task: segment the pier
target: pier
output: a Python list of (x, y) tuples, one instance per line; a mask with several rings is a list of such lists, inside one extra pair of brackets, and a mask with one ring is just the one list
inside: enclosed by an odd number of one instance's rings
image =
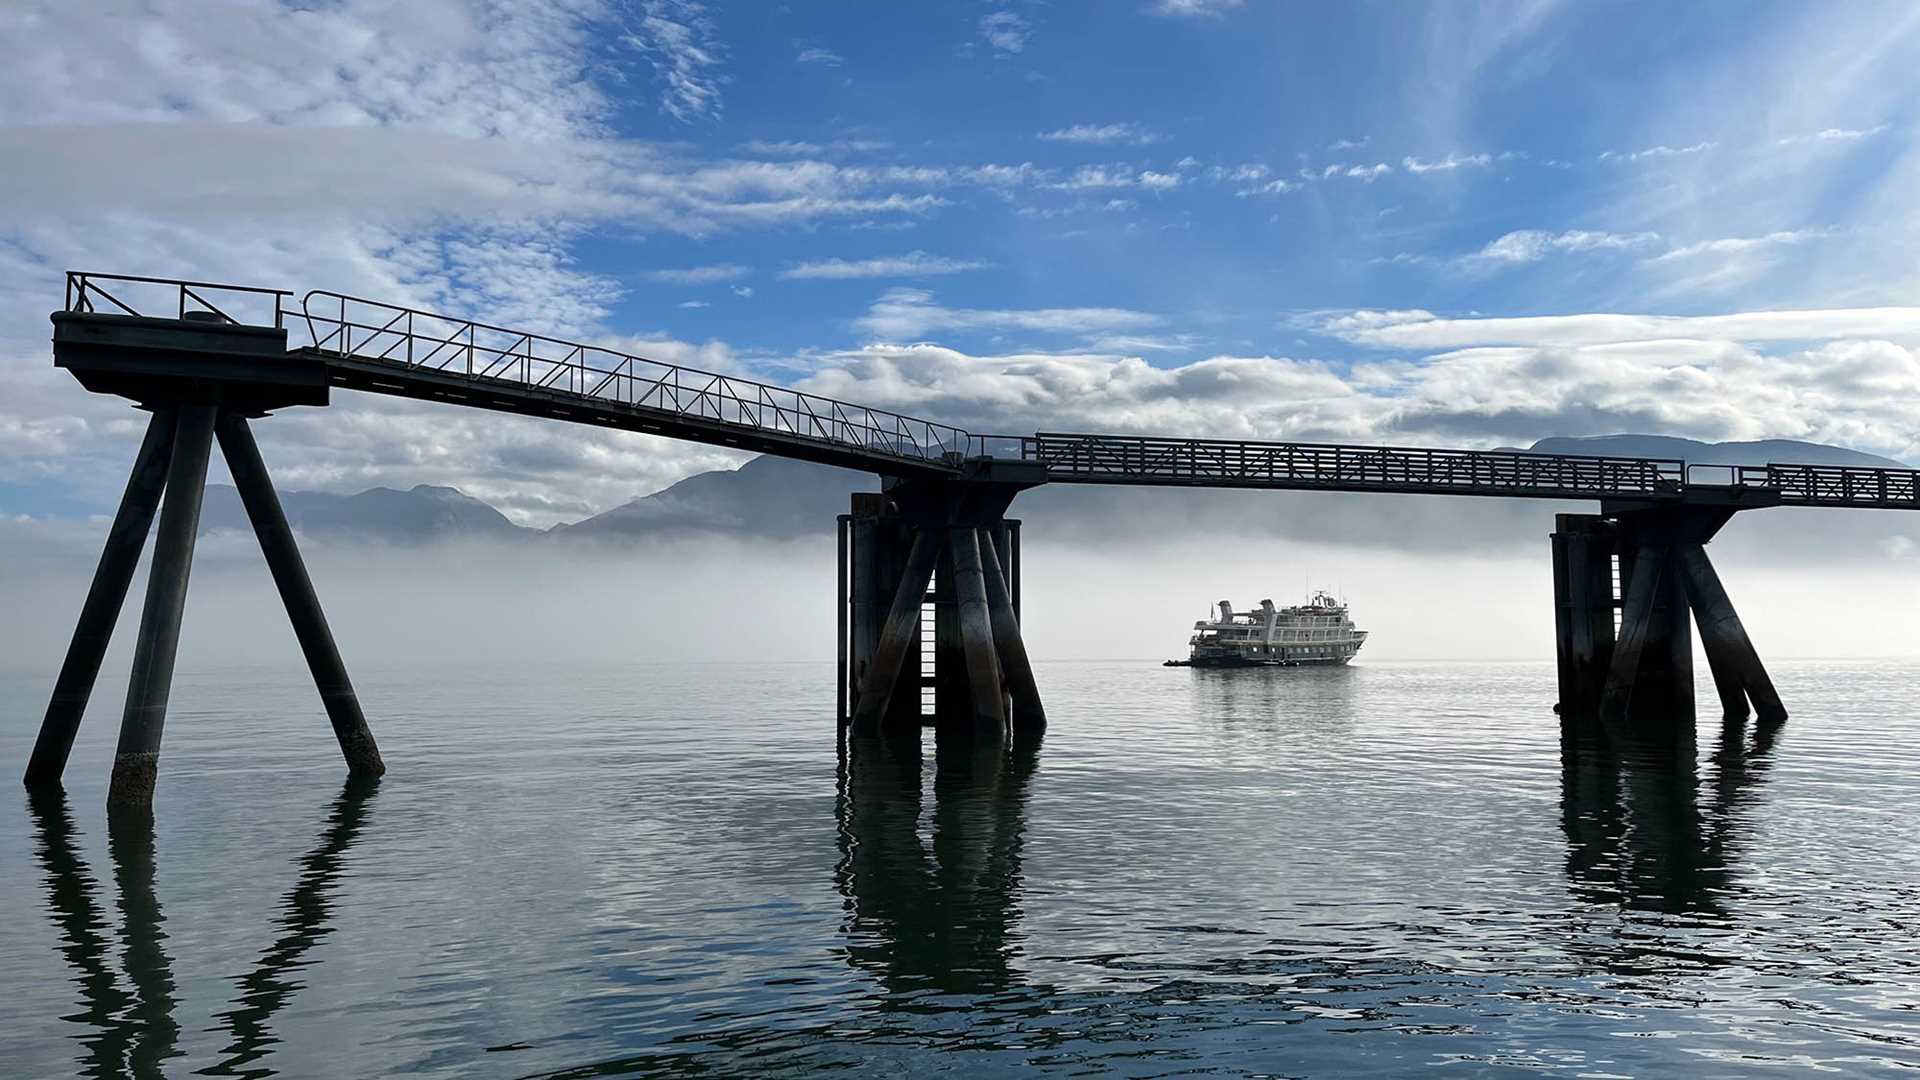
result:
[(1045, 728), (1044, 702), (1022, 634), (1020, 522), (1006, 516), (1020, 492), (1048, 483), (1329, 491), (1596, 502), (1596, 513), (1559, 513), (1551, 539), (1560, 712), (1653, 729), (1693, 722), (1692, 630), (1697, 626), (1725, 714), (1779, 723), (1787, 713), (1705, 549), (1735, 513), (1773, 507), (1920, 510), (1920, 472), (1782, 463), (1756, 467), (1690, 466), (1681, 460), (1073, 433), (980, 435), (946, 424), (490, 324), (332, 293), (73, 272), (53, 322), (53, 359), (88, 391), (124, 397), (151, 414), (24, 776), (29, 788), (57, 787), (149, 532), (155, 545), (108, 799), (111, 808), (140, 811), (151, 805), (208, 463), (215, 444), (226, 459), (351, 774), (378, 776), (385, 768), (250, 427), (284, 408), (327, 406), (334, 387), (626, 430), (869, 471), (882, 479), (881, 492), (856, 494), (838, 524), (836, 701), (839, 723), (859, 739), (934, 725), (942, 741), (1003, 741)]

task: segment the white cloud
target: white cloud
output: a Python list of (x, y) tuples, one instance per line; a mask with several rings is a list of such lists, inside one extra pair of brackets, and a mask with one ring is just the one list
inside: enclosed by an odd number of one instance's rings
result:
[(1445, 158), (1433, 161), (1425, 161), (1412, 156), (1403, 157), (1402, 164), (1410, 173), (1421, 175), (1437, 172), (1448, 172), (1467, 167), (1483, 168), (1491, 165), (1493, 158), (1487, 153), (1464, 155), (1450, 152)]
[(1111, 308), (1070, 308), (997, 310), (949, 308), (936, 303), (932, 293), (922, 290), (899, 288), (884, 293), (854, 325), (863, 333), (881, 339), (915, 339), (932, 332), (959, 330), (1015, 330), (1051, 334), (1091, 334), (1144, 329), (1160, 324), (1160, 316), (1131, 310)]
[(1275, 179), (1270, 181), (1255, 183), (1248, 187), (1234, 192), (1239, 197), (1285, 194), (1299, 189), (1303, 185), (1284, 179)]
[(1237, 166), (1229, 167), (1216, 165), (1209, 168), (1208, 177), (1216, 182), (1249, 183), (1265, 179), (1271, 171), (1267, 165), (1259, 163), (1245, 163)]
[(980, 35), (998, 55), (1005, 56), (1022, 52), (1032, 34), (1032, 27), (1027, 19), (1015, 12), (1004, 10), (997, 10), (981, 17), (978, 23)]
[(902, 255), (849, 260), (836, 257), (806, 261), (781, 270), (776, 277), (787, 280), (829, 279), (833, 280), (863, 278), (934, 276), (988, 269), (992, 263), (978, 260), (962, 260), (930, 255), (924, 251), (916, 250)]
[(714, 23), (699, 0), (639, 0), (639, 19), (625, 40), (650, 61), (658, 82), (662, 84), (661, 111), (682, 122), (719, 117), (722, 104), (720, 86), (723, 79), (716, 70), (722, 63), (722, 50)]
[(806, 64), (819, 64), (837, 67), (844, 63), (844, 58), (831, 50), (818, 47), (807, 47), (801, 49), (796, 58), (796, 62)]
[(740, 144), (740, 149), (750, 154), (779, 157), (798, 157), (819, 155), (825, 148), (820, 144), (811, 142), (794, 140), (765, 140), (755, 139)]
[[(811, 161), (702, 161), (674, 148), (587, 138), (481, 139), (430, 131), (373, 127), (302, 129), (256, 124), (175, 123), (163, 125), (68, 126), (44, 124), (0, 129), (0, 157), (11, 164), (0, 176), (0, 220), (26, 224), (59, 220), (65, 208), (85, 208), (86, 215), (125, 212), (195, 223), (260, 218), (388, 224), (458, 220), (609, 221), (692, 235), (844, 217), (927, 214), (947, 204), (940, 195), (900, 190), (1002, 180), (985, 169), (861, 168)], [(138, 186), (119, 182), (127, 174), (144, 178)]]
[(1889, 307), (1883, 308), (1762, 311), (1700, 316), (1677, 316), (1600, 313), (1523, 317), (1447, 319), (1419, 310), (1396, 312), (1358, 311), (1327, 318), (1320, 323), (1321, 331), (1356, 344), (1389, 349), (1440, 349), (1491, 346), (1576, 346), (1650, 342), (1698, 341), (1740, 343), (1858, 339), (1920, 340), (1920, 307)]
[(1089, 144), (1109, 144), (1122, 143), (1142, 145), (1157, 141), (1160, 137), (1157, 133), (1133, 123), (1110, 123), (1101, 125), (1083, 124), (1038, 133), (1035, 137), (1043, 141)]
[(733, 286), (731, 290), (735, 296), (745, 299), (748, 299), (754, 296), (755, 290), (750, 286)]
[(506, 0), (480, 5), (440, 2), (411, 5), (405, 18), (389, 5), (346, 3), (269, 8), (241, 15), (219, 0), (175, 0), (165, 5), (120, 5), (112, 16), (76, 22), (62, 0), (11, 0), (0, 8), (0, 23), (35, 46), (12, 51), (0, 69), (0, 98), (9, 124), (86, 125), (164, 124), (187, 120), (316, 128), (391, 125), (461, 136), (530, 139), (577, 135), (601, 122), (612, 106), (587, 75), (587, 59), (605, 11), (597, 0)]
[(1182, 17), (1220, 17), (1243, 6), (1246, 0), (1156, 0), (1147, 10), (1155, 15)]
[(1553, 436), (1655, 431), (1709, 440), (1797, 438), (1852, 446), (1901, 458), (1920, 452), (1911, 402), (1920, 396), (1920, 352), (1887, 342), (1838, 342), (1771, 357), (1732, 343), (1698, 342), (1682, 347), (1662, 342), (1538, 347), (1472, 348), (1437, 354), (1416, 362), (1363, 363), (1344, 370), (1315, 359), (1223, 355), (1179, 365), (1154, 366), (1134, 355), (1111, 352), (974, 355), (940, 345), (878, 345), (825, 355), (807, 390), (945, 420), (976, 430), (1082, 429), (1245, 438), (1489, 446)]
[(1701, 241), (1672, 249), (1656, 257), (1654, 262), (1667, 262), (1692, 258), (1703, 255), (1736, 255), (1767, 248), (1801, 245), (1811, 240), (1832, 235), (1830, 230), (1794, 230), (1774, 232), (1759, 236), (1721, 238)]
[(1698, 143), (1677, 147), (1661, 144), (1634, 151), (1604, 151), (1597, 158), (1601, 161), (1615, 161), (1636, 162), (1641, 160), (1678, 157), (1698, 154), (1715, 148), (1718, 144), (1709, 140)]
[(1370, 136), (1363, 135), (1357, 140), (1342, 138), (1328, 145), (1327, 150), (1334, 152), (1338, 152), (1363, 148), (1369, 144)]
[(1142, 171), (1136, 179), (1139, 186), (1152, 191), (1168, 191), (1177, 187), (1181, 182), (1181, 177), (1176, 174), (1172, 174), (1149, 171)]
[(1788, 250), (1834, 234), (1829, 228), (1774, 232), (1752, 237), (1727, 237), (1705, 240), (1674, 248), (1647, 261), (1646, 266), (1650, 272), (1668, 274), (1665, 284), (1652, 295), (1657, 297), (1682, 295), (1689, 296), (1731, 292), (1748, 286), (1761, 279), (1781, 265)]
[(1517, 230), (1505, 234), (1489, 243), (1477, 253), (1467, 257), (1467, 261), (1488, 264), (1513, 264), (1535, 262), (1556, 252), (1622, 251), (1642, 248), (1658, 242), (1658, 235), (1650, 232), (1626, 234), (1598, 231), (1574, 230), (1559, 232), (1536, 230)]
[(1125, 166), (1090, 166), (1080, 167), (1064, 179), (1048, 182), (1043, 185), (1056, 190), (1077, 190), (1133, 187), (1138, 182), (1133, 172)]
[(675, 306), (684, 309), (697, 309), (709, 307), (711, 306), (710, 302), (699, 300), (690, 300), (681, 302)]
[(751, 267), (737, 264), (716, 264), (689, 268), (662, 269), (645, 272), (641, 276), (647, 280), (657, 283), (675, 285), (704, 285), (736, 280), (751, 275)]
[(1878, 135), (1888, 130), (1890, 125), (1883, 123), (1869, 128), (1861, 129), (1827, 128), (1812, 133), (1787, 136), (1777, 140), (1777, 145), (1791, 145), (1808, 142), (1819, 142), (1838, 143), (1855, 142)]

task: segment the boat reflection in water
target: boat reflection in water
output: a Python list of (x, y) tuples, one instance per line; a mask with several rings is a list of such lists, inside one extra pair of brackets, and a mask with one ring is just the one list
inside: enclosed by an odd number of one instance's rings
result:
[(916, 731), (905, 738), (850, 737), (843, 742), (837, 803), (840, 855), (834, 881), (844, 900), (848, 960), (873, 973), (895, 1001), (908, 1002), (916, 992), (975, 994), (996, 992), (1014, 983), (1027, 783), (1038, 762), (1040, 735), (1022, 735), (1010, 746), (942, 739), (935, 753), (930, 823), (923, 833), (921, 823), (924, 806), (922, 753)]
[[(176, 984), (166, 944), (165, 917), (155, 891), (154, 819), (142, 812), (108, 817), (108, 845), (120, 924), (118, 944), (109, 939), (109, 920), (97, 901), (98, 884), (78, 852), (73, 818), (63, 791), (36, 792), (30, 804), (49, 910), (61, 936), (60, 952), (73, 971), (83, 1009), (68, 1018), (90, 1029), (76, 1036), (85, 1046), (79, 1070), (86, 1077), (160, 1077), (168, 1061), (179, 1057)], [(269, 1022), (304, 984), (291, 977), (309, 950), (331, 932), (331, 898), (346, 855), (360, 833), (377, 780), (350, 780), (331, 806), (320, 841), (300, 860), (301, 875), (279, 904), (276, 925), (280, 932), (249, 971), (237, 978), (233, 1007), (216, 1018), (231, 1036), (218, 1063), (197, 1072), (203, 1075), (267, 1076), (273, 1071), (258, 1064), (278, 1042)], [(111, 965), (117, 950), (122, 960), (128, 993)]]

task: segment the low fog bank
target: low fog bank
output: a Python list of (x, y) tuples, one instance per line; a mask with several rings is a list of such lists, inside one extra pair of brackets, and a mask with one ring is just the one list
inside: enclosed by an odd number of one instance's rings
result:
[[(463, 540), (414, 548), (308, 544), (309, 565), (348, 663), (363, 668), (452, 661), (549, 665), (722, 660), (829, 660), (833, 655), (834, 541), (830, 535), (774, 541), (708, 536), (648, 541), (620, 547)], [(1319, 587), (1343, 593), (1371, 637), (1361, 659), (1550, 659), (1552, 632), (1547, 516), (1524, 548), (1411, 553), (1198, 528), (1177, 539), (1109, 544), (1050, 534), (1031, 518), (1024, 537), (1027, 640), (1037, 660), (1182, 656), (1191, 625), (1219, 598), (1250, 606), (1265, 597), (1288, 603)], [(1911, 556), (1782, 565), (1736, 523), (1711, 551), (1754, 637), (1767, 656), (1908, 656), (1920, 652), (1920, 561)], [(0, 652), (8, 668), (53, 673), (65, 648), (99, 549), (104, 524), (0, 522)], [(202, 538), (190, 594), (181, 657), (183, 669), (231, 664), (300, 663), (293, 636), (251, 535), (222, 531)], [(123, 686), (145, 570), (126, 605), (103, 680)]]

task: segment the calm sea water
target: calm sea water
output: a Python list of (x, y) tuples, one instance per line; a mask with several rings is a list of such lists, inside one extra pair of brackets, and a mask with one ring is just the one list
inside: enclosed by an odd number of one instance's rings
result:
[(108, 678), (75, 753), (65, 800), (33, 802), (15, 785), (52, 676), (34, 671), (0, 678), (0, 1073), (10, 1076), (120, 1075), (580, 1077), (721, 1074), (991, 1075), (1035, 1067), (1064, 1075), (1774, 1075), (1788, 1070), (1913, 1076), (1920, 1054), (1920, 665), (1832, 662), (1774, 664), (1794, 718), (1780, 731), (1726, 731), (1706, 721), (1684, 754), (1561, 738), (1549, 665), (1372, 664), (1334, 671), (1201, 672), (1138, 662), (1041, 665), (1053, 725), (1042, 742), (987, 755), (865, 743), (837, 752), (827, 665), (587, 667), (560, 658), (516, 667), (355, 670), (391, 772), (375, 789), (348, 787), (316, 700), (298, 668), (180, 672), (152, 830), (108, 831), (102, 805), (121, 688)]

